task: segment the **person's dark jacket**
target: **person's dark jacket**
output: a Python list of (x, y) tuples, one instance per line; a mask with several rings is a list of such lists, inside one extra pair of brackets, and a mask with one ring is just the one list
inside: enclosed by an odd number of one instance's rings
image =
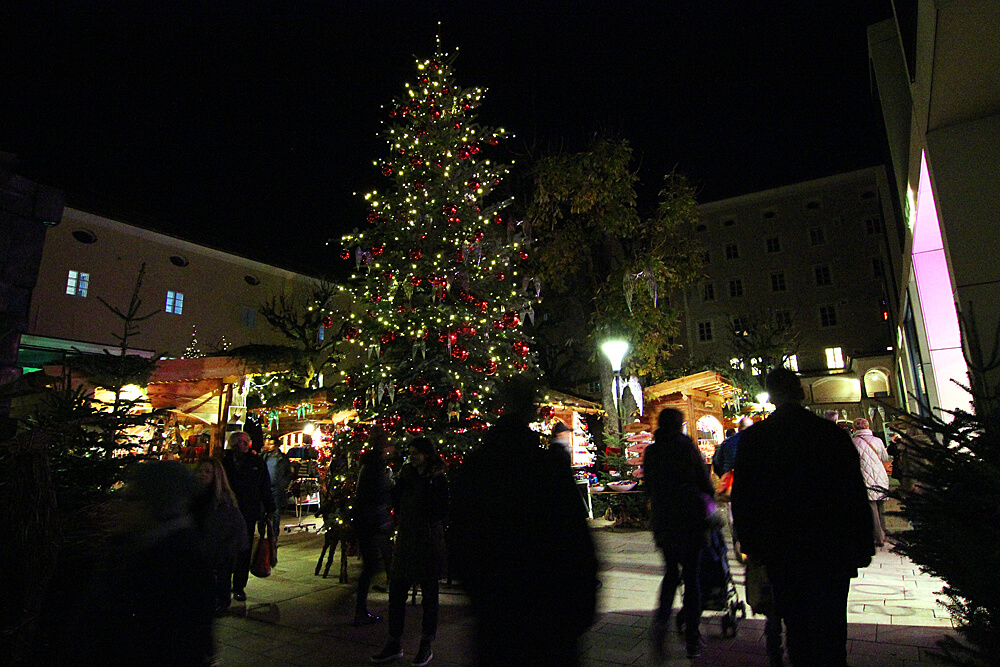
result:
[(279, 510), (287, 502), (288, 494), (288, 488), (292, 480), (292, 473), (291, 464), (288, 457), (281, 450), (276, 449), (272, 451), (264, 452), (261, 456), (268, 470), (271, 486), (271, 491)]
[(453, 515), (455, 566), (458, 576), (469, 593), (480, 630), (494, 634), (491, 640), (512, 648), (534, 641), (551, 641), (558, 636), (577, 637), (591, 625), (595, 613), (598, 560), (570, 467), (556, 454), (540, 446), (539, 434), (512, 418), (502, 417), (485, 437), (481, 446), (468, 455), (458, 474)]
[(654, 435), (654, 442), (644, 450), (643, 483), (650, 500), (650, 522), (656, 542), (661, 548), (691, 545), (704, 540), (707, 528), (706, 519), (707, 510), (706, 499), (711, 499), (714, 491), (700, 452), (689, 437), (678, 431), (669, 432), (659, 428)]
[(194, 519), (202, 539), (203, 551), (210, 565), (214, 568), (231, 570), (237, 554), (250, 547), (246, 523), (239, 509), (228, 499), (216, 500), (213, 496), (211, 487), (195, 498), (193, 510)]
[(390, 530), (392, 525), (391, 509), (392, 505), (391, 489), (392, 485), (391, 476), (383, 456), (372, 448), (361, 455), (361, 467), (350, 512), (350, 522), (355, 531), (373, 533), (380, 530)]
[(727, 472), (733, 470), (740, 437), (740, 433), (736, 433), (723, 441), (718, 447), (713, 456), (712, 463), (713, 471), (720, 477)]
[(736, 461), (731, 501), (743, 552), (762, 560), (769, 570), (842, 572), (856, 577), (858, 567), (866, 567), (874, 554), (870, 512), (858, 454), (848, 434), (834, 423), (819, 417), (798, 404), (787, 404), (777, 408), (770, 417), (742, 432)]
[(232, 449), (226, 451), (222, 459), (222, 463), (241, 512), (248, 523), (258, 521), (266, 515), (272, 514), (275, 510), (275, 502), (271, 490), (271, 484), (266, 465), (260, 456), (252, 452), (237, 455)]
[(445, 543), (444, 524), (448, 513), (449, 501), (448, 481), (442, 464), (429, 463), (422, 474), (413, 464), (407, 463), (402, 467), (391, 491), (393, 506), (398, 518), (396, 538), (391, 564), (390, 578), (403, 578), (415, 581), (427, 578), (441, 578), (447, 574), (447, 552)]

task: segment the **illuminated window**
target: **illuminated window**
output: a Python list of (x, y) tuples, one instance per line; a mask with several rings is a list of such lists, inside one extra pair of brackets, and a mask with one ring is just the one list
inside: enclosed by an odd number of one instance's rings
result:
[(793, 355), (788, 355), (783, 363), (783, 367), (790, 370), (797, 372), (798, 370), (797, 355), (791, 354)]
[(89, 275), (88, 273), (71, 270), (68, 273), (66, 289), (66, 294), (75, 296), (86, 297), (88, 293), (89, 281)]
[(739, 258), (738, 245), (735, 243), (727, 243), (726, 246), (726, 256), (727, 260), (734, 260)]
[(817, 228), (809, 229), (810, 240), (810, 244), (814, 246), (819, 245), (825, 245), (825, 236), (823, 228)]
[(766, 239), (766, 251), (769, 253), (776, 253), (781, 251), (781, 245), (779, 237), (771, 237)]
[(708, 301), (715, 301), (714, 284), (710, 282), (704, 284), (703, 289), (703, 300), (707, 302)]
[(744, 369), (744, 363), (741, 359), (737, 358), (730, 359), (730, 367), (736, 370), (740, 370)]
[(698, 338), (699, 342), (711, 342), (713, 339), (712, 325), (711, 321), (702, 321), (697, 323), (698, 333)]
[(181, 315), (183, 310), (183, 303), (184, 297), (183, 293), (171, 291), (167, 291), (165, 310), (166, 312)]
[(782, 272), (776, 272), (771, 274), (771, 281), (772, 291), (779, 292), (786, 291), (787, 288), (784, 273)]
[(817, 286), (827, 286), (832, 285), (832, 276), (828, 265), (819, 265), (814, 268), (815, 280)]
[(754, 375), (760, 375), (762, 372), (762, 358), (758, 357), (753, 357), (750, 362), (751, 364), (751, 373)]
[(729, 281), (729, 291), (730, 297), (734, 298), (738, 298), (743, 296), (743, 287), (741, 278), (736, 278)]
[(833, 327), (837, 325), (837, 315), (835, 306), (829, 305), (819, 307), (820, 323), (822, 327)]
[(825, 352), (827, 368), (832, 369), (840, 369), (845, 367), (843, 352), (842, 347), (834, 347), (832, 348), (826, 348)]

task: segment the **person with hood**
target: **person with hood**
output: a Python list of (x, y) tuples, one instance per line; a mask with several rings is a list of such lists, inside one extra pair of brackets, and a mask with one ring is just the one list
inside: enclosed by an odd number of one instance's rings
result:
[(504, 412), (476, 450), (469, 454), (457, 475), (453, 522), (453, 562), (458, 578), (469, 594), (474, 618), (473, 655), (476, 667), (515, 665), (540, 665), (566, 667), (578, 664), (578, 639), (593, 622), (596, 606), (598, 560), (572, 472), (562, 456), (542, 447), (539, 434), (528, 427), (537, 412), (535, 384), (526, 378), (514, 378), (501, 388)]
[(406, 601), (410, 587), (419, 583), (422, 599), (422, 625), (420, 646), (411, 664), (418, 667), (428, 664), (433, 657), (432, 644), (436, 635), (439, 613), (439, 579), (446, 575), (447, 563), (444, 529), (449, 503), (449, 494), (444, 462), (429, 438), (419, 437), (409, 441), (407, 462), (402, 466), (392, 491), (393, 507), (398, 517), (397, 533), (389, 573), (389, 639), (382, 651), (371, 658), (374, 663), (390, 662), (403, 656), (401, 641), (404, 628)]
[(886, 495), (889, 485), (889, 473), (885, 465), (891, 461), (885, 445), (881, 439), (873, 435), (869, 421), (863, 418), (859, 418), (853, 421), (854, 431), (853, 442), (861, 459), (861, 470), (867, 490), (872, 517), (874, 542), (876, 547), (883, 547), (886, 540), (884, 506)]
[(714, 490), (697, 446), (683, 433), (684, 415), (678, 410), (666, 407), (659, 414), (653, 443), (645, 449), (643, 481), (650, 500), (650, 522), (656, 544), (663, 554), (665, 566), (659, 597), (659, 604), (651, 630), (654, 653), (662, 654), (676, 589), (682, 578), (684, 583), (684, 599), (678, 625), (684, 628), (688, 658), (698, 657), (701, 647), (700, 622), (702, 609), (700, 579), (701, 558), (708, 536), (708, 503), (714, 495)]
[(374, 575), (384, 569), (388, 574), (392, 558), (392, 542), (394, 530), (392, 519), (392, 477), (386, 461), (392, 449), (385, 431), (376, 427), (372, 431), (368, 446), (360, 455), (360, 469), (350, 512), (350, 522), (356, 536), (363, 566), (358, 582), (354, 620), (353, 626), (369, 625), (382, 620), (379, 616), (369, 612), (367, 605), (369, 590)]

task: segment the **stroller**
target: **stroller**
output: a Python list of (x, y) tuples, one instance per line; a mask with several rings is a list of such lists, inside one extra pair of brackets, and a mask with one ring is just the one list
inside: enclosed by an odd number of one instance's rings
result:
[(700, 576), (702, 595), (702, 606), (704, 610), (724, 612), (721, 625), (723, 636), (736, 637), (739, 621), (746, 618), (746, 605), (740, 599), (730, 571), (727, 546), (721, 529), (713, 529), (710, 534), (709, 543), (703, 554)]

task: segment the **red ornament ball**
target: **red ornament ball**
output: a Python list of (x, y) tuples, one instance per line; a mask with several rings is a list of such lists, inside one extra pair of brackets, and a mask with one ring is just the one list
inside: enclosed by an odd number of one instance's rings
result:
[(454, 345), (451, 352), (451, 356), (459, 361), (463, 362), (467, 360), (469, 356), (469, 352), (464, 348), (458, 345)]
[(502, 330), (504, 327), (504, 323), (499, 320), (493, 320), (491, 325), (493, 329)]
[(474, 235), (474, 237), (475, 241), (479, 242), (480, 241), (485, 237), (485, 233), (482, 231), (477, 231)]
[(379, 213), (373, 210), (368, 214), (367, 218), (369, 223), (376, 223), (380, 218)]
[(366, 440), (370, 435), (370, 430), (368, 426), (362, 424), (358, 424), (353, 427), (352, 434), (353, 439), (358, 440)]
[(494, 275), (498, 281), (502, 281), (505, 280), (506, 275), (502, 272), (498, 272)]
[(410, 392), (417, 396), (425, 396), (430, 390), (430, 385), (420, 377), (412, 382), (409, 387)]
[(527, 356), (530, 351), (530, 346), (525, 342), (520, 340), (512, 342), (512, 349), (518, 356), (523, 357)]
[(345, 260), (349, 260), (351, 256), (351, 253), (349, 249), (343, 249), (340, 255), (341, 259)]
[(382, 301), (382, 296), (378, 294), (376, 294), (371, 297), (372, 302), (378, 303)]
[(328, 328), (332, 326), (333, 324), (333, 318), (329, 316), (327, 316), (322, 319), (321, 323), (324, 328)]
[(372, 256), (377, 257), (381, 256), (384, 251), (384, 245), (380, 245), (372, 247), (371, 252)]
[(417, 276), (410, 276), (409, 281), (412, 287), (417, 287), (421, 284), (422, 280)]
[(445, 345), (453, 345), (457, 342), (458, 334), (454, 332), (445, 331), (439, 335), (439, 342)]
[(355, 376), (351, 375), (347, 375), (345, 379), (346, 385), (350, 388), (356, 388), (359, 384), (359, 379)]
[(362, 397), (358, 397), (353, 400), (352, 405), (355, 409), (359, 410), (364, 408), (365, 402)]
[(526, 371), (528, 368), (527, 364), (521, 363), (515, 363), (514, 366), (516, 370), (521, 371)]
[(503, 314), (502, 320), (503, 326), (507, 328), (515, 328), (520, 322), (520, 318), (519, 314), (515, 311), (511, 310)]
[(440, 409), (444, 404), (445, 400), (443, 396), (436, 394), (427, 398), (425, 405), (430, 409)]
[(487, 312), (489, 308), (489, 304), (485, 301), (480, 301), (477, 305), (478, 309), (483, 313)]
[(446, 398), (448, 402), (455, 403), (460, 402), (462, 398), (462, 392), (458, 387), (449, 389), (446, 393)]
[(393, 170), (392, 167), (388, 166), (384, 166), (382, 169), (382, 174), (387, 177), (389, 177), (393, 174)]
[(519, 256), (521, 260), (525, 260), (528, 259), (528, 254), (526, 251), (522, 250), (520, 251), (519, 252)]
[(423, 181), (415, 181), (413, 186), (417, 189), (424, 189), (425, 185)]
[(422, 255), (422, 251), (419, 249), (411, 249), (408, 254), (410, 259), (417, 260), (421, 259)]
[(481, 183), (474, 179), (467, 182), (467, 186), (469, 190), (476, 191), (481, 187)]
[(357, 328), (352, 326), (347, 326), (344, 331), (344, 338), (349, 341), (355, 340), (358, 336), (360, 332)]
[(551, 406), (544, 406), (539, 409), (540, 416), (544, 419), (551, 419), (555, 414), (555, 408)]

